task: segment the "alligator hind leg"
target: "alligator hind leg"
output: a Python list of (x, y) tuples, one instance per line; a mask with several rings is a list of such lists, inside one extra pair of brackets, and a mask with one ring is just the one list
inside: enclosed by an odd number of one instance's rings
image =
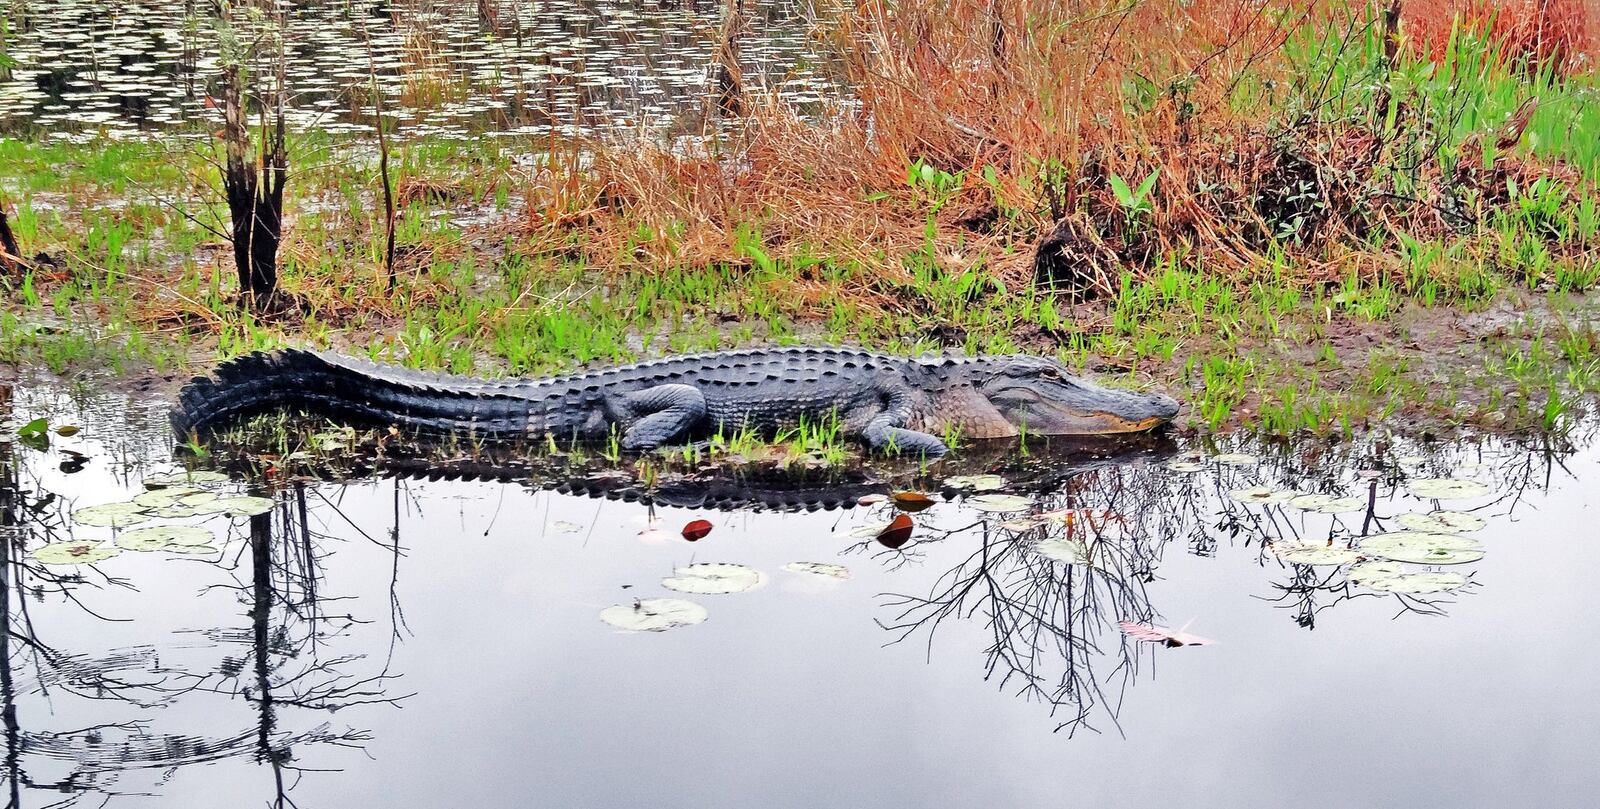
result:
[(904, 417), (893, 409), (877, 416), (863, 429), (862, 436), (874, 451), (935, 459), (945, 456), (949, 450), (942, 440), (930, 434), (903, 428)]
[(695, 386), (680, 384), (664, 384), (613, 398), (610, 402), (614, 422), (626, 428), (621, 441), (621, 448), (628, 450), (645, 450), (654, 449), (681, 439), (703, 424), (707, 415), (707, 407), (703, 394)]

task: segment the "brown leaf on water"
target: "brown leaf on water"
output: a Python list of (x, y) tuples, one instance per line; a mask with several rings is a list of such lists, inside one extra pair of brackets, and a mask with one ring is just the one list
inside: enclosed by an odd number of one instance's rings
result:
[(1130, 621), (1120, 621), (1119, 625), (1123, 632), (1136, 640), (1162, 643), (1169, 647), (1174, 647), (1213, 644), (1209, 639), (1164, 627), (1142, 624)]
[(923, 494), (912, 491), (904, 491), (893, 493), (892, 499), (898, 509), (906, 512), (915, 513), (927, 509), (934, 505), (935, 501)]
[(897, 549), (908, 543), (915, 525), (910, 517), (904, 514), (896, 515), (892, 522), (877, 535), (876, 540), (882, 545), (891, 549)]
[(71, 425), (60, 425), (55, 430), (56, 434), (63, 437), (69, 437), (78, 433), (81, 428)]
[(711, 532), (713, 525), (709, 521), (702, 519), (697, 519), (686, 524), (682, 530), (682, 534), (685, 539), (691, 542), (697, 541), (705, 537)]

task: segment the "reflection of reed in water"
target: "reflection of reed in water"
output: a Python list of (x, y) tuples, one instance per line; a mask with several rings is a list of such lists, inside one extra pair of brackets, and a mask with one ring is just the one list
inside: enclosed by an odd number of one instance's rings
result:
[[(104, 575), (93, 565), (76, 566), (64, 574), (27, 557), (30, 542), (58, 537), (65, 529), (61, 508), (51, 497), (21, 483), (22, 465), (9, 444), (0, 443), (0, 696), (5, 742), (4, 778), (9, 807), (22, 807), (24, 794), (40, 794), (40, 805), (71, 806), (87, 796), (147, 795), (181, 766), (250, 758), (272, 768), (271, 805), (292, 806), (288, 794), (308, 752), (319, 745), (359, 746), (369, 735), (354, 728), (337, 729), (324, 721), (302, 731), (281, 728), (284, 709), (331, 711), (359, 704), (394, 701), (382, 689), (391, 676), (386, 670), (366, 675), (350, 673), (365, 656), (336, 652), (339, 637), (357, 621), (351, 615), (328, 615), (320, 594), (322, 541), (309, 530), (302, 490), (274, 512), (251, 519), (248, 552), (239, 559), (248, 571), (232, 584), (249, 606), (249, 630), (214, 627), (165, 644), (128, 646), (99, 653), (70, 652), (44, 639), (39, 628), (55, 614), (29, 605), (59, 596), (62, 608), (78, 609), (99, 620), (116, 620), (90, 607), (93, 590), (110, 587), (133, 590), (131, 583)], [(251, 723), (238, 731), (199, 735), (161, 732), (158, 709), (209, 694), (247, 700), (255, 709)], [(26, 722), (39, 698), (57, 703), (66, 698), (97, 702), (108, 721), (62, 730), (29, 729)], [(122, 783), (139, 770), (149, 774), (137, 786)], [(37, 714), (48, 723), (52, 710)]]

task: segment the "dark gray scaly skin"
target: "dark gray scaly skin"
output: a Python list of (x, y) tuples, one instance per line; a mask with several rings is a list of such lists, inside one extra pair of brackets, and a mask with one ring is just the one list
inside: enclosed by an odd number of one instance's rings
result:
[(1106, 389), (1073, 375), (1052, 359), (1024, 356), (911, 359), (846, 348), (787, 347), (741, 350), (677, 357), (547, 378), (490, 381), (412, 371), (335, 354), (291, 349), (237, 357), (185, 386), (170, 421), (180, 440), (243, 417), (275, 409), (297, 409), (316, 414), (431, 432), (456, 433), (485, 437), (599, 441), (620, 430), (623, 449), (641, 451), (749, 429), (766, 436), (804, 420), (813, 425), (836, 415), (846, 435), (858, 437), (875, 450), (938, 457), (949, 451), (938, 435), (956, 431), (968, 438), (993, 438), (1019, 435), (1094, 435), (1149, 430), (1171, 421), (1179, 407), (1169, 396)]

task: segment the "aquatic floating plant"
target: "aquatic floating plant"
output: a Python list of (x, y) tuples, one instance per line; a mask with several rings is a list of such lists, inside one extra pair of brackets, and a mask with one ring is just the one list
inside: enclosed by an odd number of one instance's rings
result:
[(1470, 499), (1487, 495), (1492, 491), (1488, 485), (1472, 480), (1448, 478), (1424, 478), (1411, 481), (1408, 486), (1409, 491), (1416, 497), (1430, 499)]
[(1002, 476), (990, 474), (958, 476), (948, 478), (943, 481), (943, 485), (949, 488), (970, 490), (977, 492), (995, 491), (1005, 487), (1006, 481)]
[(966, 501), (967, 505), (979, 511), (995, 513), (1005, 513), (1021, 511), (1031, 508), (1035, 501), (1031, 498), (1018, 495), (1003, 494), (986, 494), (973, 497)]
[(1485, 552), (1481, 543), (1476, 540), (1456, 534), (1413, 531), (1400, 531), (1364, 538), (1360, 543), (1360, 551), (1365, 554), (1399, 562), (1408, 562), (1424, 564), (1459, 564), (1473, 562), (1482, 558)]
[(782, 567), (787, 571), (802, 574), (807, 574), (843, 580), (851, 578), (851, 571), (846, 567), (838, 564), (814, 562), (791, 562)]
[(1348, 548), (1322, 544), (1293, 543), (1273, 546), (1273, 551), (1280, 559), (1293, 564), (1320, 566), (1340, 565), (1357, 561), (1359, 554)]
[(611, 626), (630, 632), (661, 632), (676, 628), (698, 624), (706, 620), (708, 613), (705, 608), (693, 602), (671, 598), (640, 599), (631, 605), (613, 605), (600, 611), (600, 619)]
[(100, 545), (96, 542), (85, 540), (75, 540), (44, 545), (33, 552), (33, 558), (39, 562), (48, 565), (89, 564), (113, 557), (120, 553), (119, 548)]
[(1466, 533), (1480, 530), (1486, 525), (1486, 521), (1474, 515), (1455, 511), (1440, 511), (1426, 514), (1420, 513), (1408, 513), (1400, 515), (1397, 520), (1400, 525), (1411, 530), (1435, 533)]
[(148, 521), (151, 516), (143, 506), (130, 502), (118, 502), (86, 507), (72, 512), (72, 518), (76, 523), (87, 526), (121, 528), (139, 524)]
[(1350, 568), (1349, 578), (1352, 583), (1371, 589), (1387, 592), (1411, 594), (1422, 594), (1442, 592), (1459, 588), (1467, 583), (1466, 578), (1458, 573), (1434, 571), (1408, 571), (1400, 564), (1393, 562), (1367, 562)]
[(1294, 497), (1288, 501), (1290, 506), (1304, 510), (1327, 514), (1335, 514), (1359, 512), (1365, 510), (1367, 506), (1367, 498), (1356, 496), (1338, 497), (1326, 494), (1302, 494)]
[(765, 582), (765, 575), (759, 571), (742, 565), (727, 563), (696, 563), (675, 569), (675, 575), (662, 580), (662, 586), (675, 591), (696, 594), (731, 594), (750, 590)]

